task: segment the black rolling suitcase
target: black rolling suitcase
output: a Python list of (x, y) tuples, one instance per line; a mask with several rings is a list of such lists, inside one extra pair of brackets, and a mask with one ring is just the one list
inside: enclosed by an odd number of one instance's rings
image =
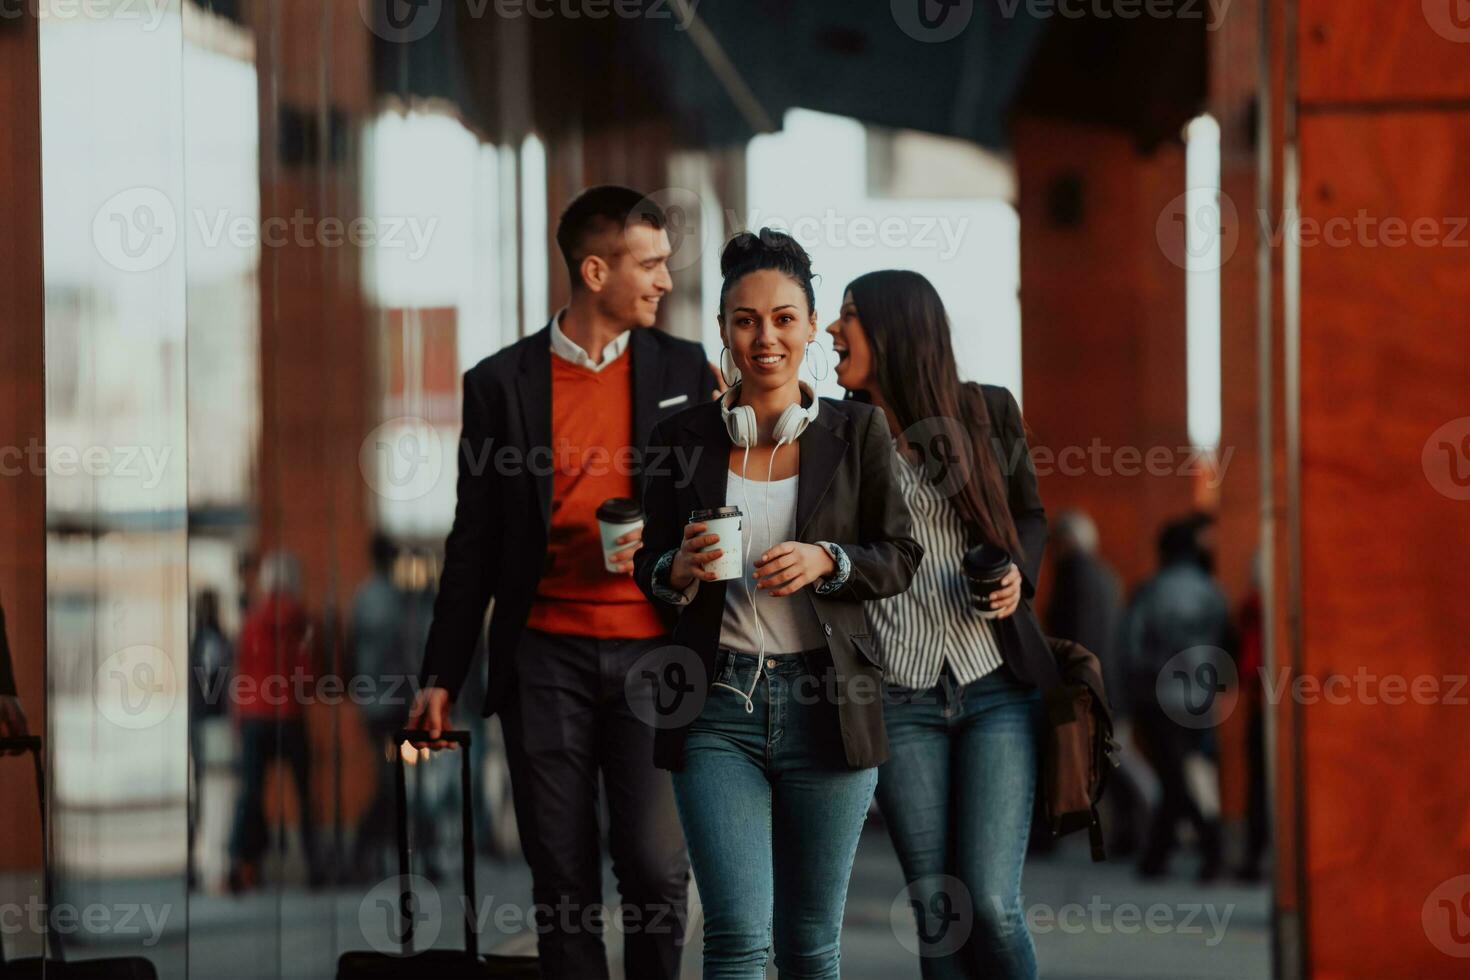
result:
[[(337, 980), (480, 980), (484, 978), (509, 978), (513, 980), (539, 980), (541, 974), (536, 956), (511, 956), (479, 955), (475, 916), (473, 801), (469, 733), (465, 731), (444, 731), (439, 739), (459, 743), (461, 760), (463, 879), (465, 950), (413, 950), (414, 918), (410, 910), (411, 893), (404, 891), (398, 896), (402, 940), (400, 953), (357, 951), (344, 953), (338, 960)], [(407, 793), (404, 763), (401, 751), (395, 751), (395, 791), (400, 882), (407, 882), (411, 873), (407, 819)], [(427, 732), (402, 730), (395, 734), (394, 746), (401, 746), (404, 741), (426, 740)]]
[[(40, 736), (0, 738), (0, 752), (19, 749), (28, 752), (33, 759), (39, 809), (41, 816), (43, 851), (43, 902), (48, 912), (46, 916), (46, 941), (43, 945), (43, 956), (7, 961), (4, 951), (3, 935), (0, 935), (0, 980), (66, 980), (156, 980), (157, 972), (152, 962), (142, 957), (119, 957), (66, 962), (61, 942), (54, 934), (51, 914), (52, 888), (45, 811), (45, 785)], [(52, 954), (51, 958), (43, 958), (48, 945)]]

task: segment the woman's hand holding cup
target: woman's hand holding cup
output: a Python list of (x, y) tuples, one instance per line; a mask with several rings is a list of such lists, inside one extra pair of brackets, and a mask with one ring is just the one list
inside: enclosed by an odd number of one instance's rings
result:
[(972, 605), (979, 611), (989, 614), (989, 618), (1004, 619), (1014, 614), (1019, 606), (1021, 595), (1022, 576), (1017, 566), (1012, 562), (996, 587), (994, 582), (984, 582), (970, 579), (972, 594)]
[(685, 524), (683, 542), (672, 563), (669, 574), (670, 585), (677, 589), (687, 588), (696, 578), (702, 581), (712, 582), (717, 580), (715, 572), (707, 567), (723, 555), (723, 549), (718, 548), (708, 551), (700, 550), (715, 544), (719, 541), (719, 534), (705, 533), (708, 526), (704, 521)]

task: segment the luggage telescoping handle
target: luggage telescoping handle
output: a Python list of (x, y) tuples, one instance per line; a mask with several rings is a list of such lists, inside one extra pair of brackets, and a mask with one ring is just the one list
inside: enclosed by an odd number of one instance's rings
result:
[[(0, 752), (19, 751), (30, 753), (33, 763), (42, 835), (42, 870), (43, 904), (46, 910), (45, 920), (46, 936), (59, 962), (63, 954), (60, 942), (52, 934), (51, 900), (52, 884), (49, 857), (48, 829), (46, 819), (46, 799), (41, 737), (32, 735), (0, 738)], [(6, 961), (2, 939), (0, 939), (0, 966), (5, 965)]]
[(474, 871), (475, 853), (473, 818), (472, 768), (469, 750), (472, 736), (465, 730), (441, 731), (437, 739), (431, 739), (427, 730), (405, 729), (396, 732), (394, 737), (395, 789), (397, 816), (397, 833), (400, 881), (399, 908), (402, 921), (402, 949), (405, 954), (412, 953), (414, 918), (408, 905), (411, 896), (407, 889), (410, 872), (407, 794), (403, 747), (405, 742), (447, 741), (459, 745), (461, 760), (463, 904), (465, 947), (470, 957), (478, 957)]

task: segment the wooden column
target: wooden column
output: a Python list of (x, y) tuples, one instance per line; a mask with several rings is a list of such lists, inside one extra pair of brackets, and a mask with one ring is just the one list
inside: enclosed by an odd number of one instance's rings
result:
[[(42, 251), (41, 137), (37, 21), (26, 12), (16, 19), (0, 21), (0, 91), (6, 93), (6, 123), (0, 130), (0, 214), (5, 215), (5, 234), (0, 235), (0, 455), (0, 592), (18, 687), (32, 734), (45, 732), (46, 580), (46, 493), (42, 450), (45, 445), (44, 335), (45, 315)], [(0, 782), (0, 812), (5, 814), (0, 835), (0, 869), (39, 867), (41, 837), (32, 782), (22, 777), (24, 760), (14, 760), (12, 777)]]
[(1309, 681), (1329, 683), (1328, 692), (1300, 703), (1301, 847), (1297, 855), (1308, 975), (1321, 978), (1464, 975), (1470, 949), (1470, 818), (1470, 775), (1454, 753), (1467, 733), (1466, 638), (1470, 633), (1470, 576), (1465, 559), (1470, 544), (1470, 231), (1470, 22), (1452, 1), (1394, 4), (1355, 0), (1274, 0), (1273, 12), (1287, 40), (1272, 62), (1279, 88), (1281, 191), (1270, 203), (1274, 226), (1299, 206), (1300, 236), (1289, 235), (1279, 248), (1282, 280), (1273, 348), (1282, 350), (1283, 483), (1289, 518), (1277, 526), (1277, 545), (1288, 567), (1278, 609), (1285, 655)]
[(1159, 218), (1171, 201), (1186, 190), (1182, 145), (1166, 145), (1147, 157), (1137, 151), (1126, 134), (1102, 127), (1028, 118), (1015, 126), (1015, 157), (1020, 189), (1023, 398), (1044, 499), (1051, 514), (1069, 507), (1084, 507), (1099, 524), (1103, 555), (1131, 585), (1154, 568), (1156, 528), (1194, 506), (1194, 478), (1186, 473), (1146, 475), (1143, 459), (1153, 449), (1175, 454), (1188, 444), (1185, 363), (1185, 272), (1179, 264), (1183, 241), (1159, 240)]

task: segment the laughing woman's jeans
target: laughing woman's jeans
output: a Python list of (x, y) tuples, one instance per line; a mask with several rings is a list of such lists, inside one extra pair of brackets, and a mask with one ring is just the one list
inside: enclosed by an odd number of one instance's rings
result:
[(910, 903), (915, 912), (922, 977), (1028, 980), (1037, 976), (1034, 945), (1022, 909), (1020, 887), (1036, 789), (1041, 711), (1039, 691), (1021, 684), (1005, 666), (961, 688), (946, 667), (939, 685), (924, 691), (890, 686), (885, 701), (885, 722), (891, 748), (890, 759), (881, 767), (877, 798), (910, 888)]
[[(740, 692), (712, 686), (701, 713), (687, 733), (684, 768), (673, 774), (675, 795), (705, 916), (703, 976), (707, 980), (764, 978), (773, 933), (776, 965), (782, 978), (838, 978), (841, 921), (854, 857), (877, 777), (877, 769), (846, 769), (836, 710), (823, 681), (832, 664), (825, 650), (769, 657), (753, 694), (750, 713)], [(713, 680), (749, 692), (756, 677), (758, 657), (721, 650)]]

